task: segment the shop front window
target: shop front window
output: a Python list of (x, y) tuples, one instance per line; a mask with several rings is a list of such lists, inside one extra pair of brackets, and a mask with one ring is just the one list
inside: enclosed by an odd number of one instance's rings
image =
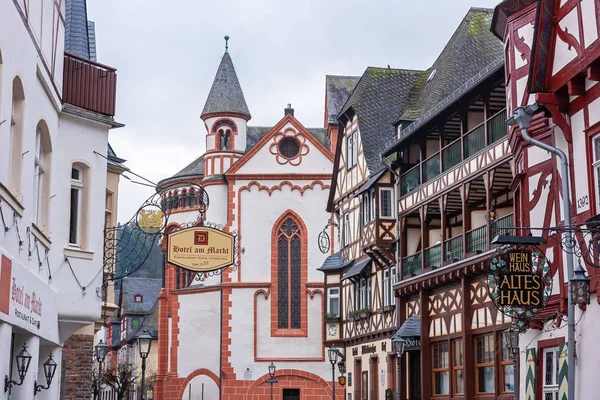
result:
[(494, 376), (494, 344), (495, 346), (494, 334), (489, 334), (475, 338), (475, 348), (476, 362), (475, 366), (476, 374), (476, 389), (477, 393), (495, 393)]
[(433, 363), (433, 371), (434, 395), (438, 395), (449, 394), (449, 353), (448, 342), (441, 343), (436, 343), (432, 345)]

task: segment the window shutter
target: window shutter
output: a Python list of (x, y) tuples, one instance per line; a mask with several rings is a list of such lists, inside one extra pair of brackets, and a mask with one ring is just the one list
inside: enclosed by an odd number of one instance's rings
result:
[(526, 373), (525, 400), (536, 400), (537, 378), (537, 349), (527, 349), (526, 356)]
[(559, 347), (559, 357), (558, 363), (559, 371), (558, 375), (559, 381), (559, 393), (558, 400), (568, 400), (568, 350), (567, 343), (562, 343)]

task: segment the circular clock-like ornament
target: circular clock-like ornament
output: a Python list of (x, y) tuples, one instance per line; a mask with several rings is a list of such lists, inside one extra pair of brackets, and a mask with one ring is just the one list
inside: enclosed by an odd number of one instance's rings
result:
[(330, 238), (328, 234), (324, 229), (323, 231), (319, 233), (318, 238), (318, 240), (319, 250), (324, 254), (328, 253), (330, 249)]

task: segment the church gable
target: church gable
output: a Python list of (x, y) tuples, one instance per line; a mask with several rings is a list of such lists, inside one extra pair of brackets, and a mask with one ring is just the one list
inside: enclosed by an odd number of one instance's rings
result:
[(231, 168), (227, 171), (227, 175), (238, 174), (331, 174), (333, 155), (314, 134), (305, 129), (292, 115), (287, 115), (274, 127), (247, 153)]

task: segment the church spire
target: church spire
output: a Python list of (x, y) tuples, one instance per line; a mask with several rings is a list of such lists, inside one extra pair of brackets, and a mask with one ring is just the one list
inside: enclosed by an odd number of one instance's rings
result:
[(228, 44), (229, 36), (225, 36), (226, 44), (225, 53), (219, 66), (210, 91), (200, 118), (206, 119), (204, 117), (217, 116), (213, 114), (231, 113), (240, 115), (244, 119), (249, 120), (251, 116), (245, 101), (243, 93), (230, 56), (228, 50)]

